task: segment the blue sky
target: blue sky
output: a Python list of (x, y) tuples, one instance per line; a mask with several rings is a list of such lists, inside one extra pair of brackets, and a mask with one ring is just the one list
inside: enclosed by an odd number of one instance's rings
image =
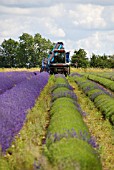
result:
[(103, 55), (104, 53), (108, 55), (109, 54), (114, 54), (114, 0), (56, 0), (0, 0), (0, 45), (4, 39), (13, 38), (11, 39), (19, 40), (19, 36), (26, 32), (34, 36), (36, 33), (40, 33), (44, 38), (49, 39), (53, 42), (62, 41), (64, 42), (65, 49), (72, 52), (81, 48), (82, 48), (86, 51), (89, 57), (91, 57), (92, 53)]

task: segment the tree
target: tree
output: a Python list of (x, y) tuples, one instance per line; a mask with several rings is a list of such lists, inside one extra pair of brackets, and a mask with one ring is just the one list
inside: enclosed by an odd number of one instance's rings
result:
[(108, 56), (104, 54), (103, 56), (99, 55), (92, 54), (92, 56), (90, 62), (90, 66), (93, 67), (106, 68), (111, 68), (113, 64), (111, 63), (113, 63), (111, 57), (112, 56)]
[(110, 68), (114, 68), (114, 55), (109, 55), (108, 58), (109, 56)]
[(96, 67), (97, 63), (97, 58), (95, 54), (92, 54), (92, 57), (90, 59), (90, 67)]
[(43, 57), (48, 57), (48, 54), (51, 49), (52, 49), (53, 45), (53, 43), (49, 40), (44, 39), (46, 38), (42, 38), (42, 37), (38, 32), (33, 38), (33, 36), (27, 33), (23, 33), (19, 38), (19, 42), (15, 41), (10, 38), (9, 40), (4, 40), (1, 46), (0, 47), (0, 67), (33, 67), (40, 66)]
[(47, 41), (44, 37), (43, 39), (39, 33), (37, 33), (37, 35), (36, 33), (34, 37), (35, 51), (35, 58), (36, 64), (40, 66), (41, 64), (41, 62), (44, 57), (48, 57), (48, 54), (51, 49), (52, 49), (53, 45), (53, 43), (48, 39)]
[(0, 47), (0, 68), (3, 67), (4, 67), (3, 58), (3, 50), (1, 46)]
[(87, 55), (86, 51), (83, 49), (79, 49), (78, 51), (76, 50), (74, 51), (74, 55), (72, 57), (71, 61), (72, 65), (74, 65), (76, 67), (81, 67), (85, 68), (89, 66), (89, 61), (86, 55)]
[(1, 49), (2, 55), (1, 59), (2, 63), (2, 67), (15, 67), (17, 54), (17, 50), (19, 43), (16, 41), (10, 38), (11, 39), (6, 40), (5, 39), (1, 45)]
[(23, 33), (22, 36), (18, 37), (20, 38), (19, 43), (20, 41), (19, 52), (19, 62), (17, 63), (20, 63), (20, 67), (33, 67), (40, 66), (41, 64), (42, 59), (43, 57), (47, 57), (48, 55), (48, 53), (52, 46), (52, 44), (50, 40), (45, 40), (47, 39), (43, 38), (42, 37), (39, 33), (35, 34), (35, 36), (34, 37), (26, 33)]
[(32, 36), (33, 35), (31, 35), (27, 33), (23, 33), (19, 38), (19, 47), (18, 54), (19, 58), (18, 59), (19, 67), (30, 67), (28, 66), (32, 63), (30, 63), (32, 57), (34, 57), (34, 40)]

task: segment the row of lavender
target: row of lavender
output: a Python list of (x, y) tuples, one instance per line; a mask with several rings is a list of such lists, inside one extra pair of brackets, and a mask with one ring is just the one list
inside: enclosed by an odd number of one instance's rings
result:
[(100, 86), (94, 82), (87, 79), (81, 75), (76, 73), (75, 73), (70, 76), (73, 76), (74, 80), (78, 85), (78, 86), (82, 88), (82, 89), (85, 93), (94, 103), (98, 109), (100, 109), (104, 117), (104, 118), (108, 118), (111, 123), (114, 124), (114, 99), (113, 95), (104, 88)]
[(93, 147), (97, 149), (97, 145), (94, 139), (90, 136), (89, 131), (87, 127), (82, 118), (82, 117), (86, 113), (82, 111), (77, 101), (77, 97), (75, 93), (73, 92), (73, 88), (69, 85), (65, 77), (61, 75), (57, 75), (55, 79), (55, 84), (51, 91), (52, 91), (52, 104), (50, 112), (50, 116), (51, 118), (47, 133), (46, 144), (45, 153), (49, 159), (52, 164), (60, 169), (64, 170), (68, 169), (72, 170), (77, 169), (89, 169), (87, 170), (95, 169), (99, 170), (101, 169), (101, 165), (96, 150), (93, 149)]
[(89, 74), (98, 76), (104, 78), (106, 78), (110, 80), (114, 81), (114, 72), (93, 72), (89, 73)]
[(17, 71), (13, 71), (15, 72), (0, 72), (0, 94), (4, 93), (5, 91), (10, 89), (12, 88), (17, 84), (21, 82), (31, 78), (31, 77), (37, 75), (35, 74), (39, 74), (39, 72), (31, 72), (23, 71), (21, 72)]
[[(111, 91), (114, 92), (114, 80), (112, 79), (112, 76), (110, 80), (110, 76), (109, 77), (107, 76), (107, 77), (102, 77), (98, 75), (95, 75), (95, 73), (94, 74), (92, 73), (92, 74), (84, 73), (83, 75), (89, 79), (92, 80), (104, 86), (104, 87), (106, 87), (107, 89), (110, 89)], [(109, 74), (109, 75), (111, 75)], [(114, 74), (114, 73), (113, 73)]]
[[(40, 94), (40, 93), (44, 87), (47, 83), (48, 82), (49, 74), (47, 73), (36, 74), (35, 76), (31, 76), (32, 73), (30, 73), (29, 78), (30, 79), (26, 78), (26, 80), (22, 81), (12, 88), (4, 93), (0, 95), (0, 143), (3, 152), (10, 146), (12, 141), (14, 137), (20, 130), (21, 129), (26, 118), (27, 111), (33, 107), (35, 103), (35, 101), (38, 97)], [(21, 80), (24, 79), (23, 77)]]

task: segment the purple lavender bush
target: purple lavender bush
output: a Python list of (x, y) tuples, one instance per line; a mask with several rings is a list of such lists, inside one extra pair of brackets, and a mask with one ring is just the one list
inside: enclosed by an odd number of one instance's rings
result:
[(0, 72), (0, 94), (4, 93), (5, 91), (10, 89), (12, 88), (17, 84), (21, 82), (31, 78), (31, 77), (35, 76), (35, 73), (38, 74), (40, 73), (38, 72), (33, 73), (35, 72), (25, 72), (27, 71), (20, 72), (16, 71), (14, 72)]
[(0, 145), (2, 149), (2, 150), (4, 153), (9, 146), (10, 146), (13, 139), (15, 135), (19, 132), (22, 127), (26, 117), (27, 111), (33, 107), (35, 103), (35, 101), (38, 97), (40, 94), (40, 93), (44, 87), (47, 83), (48, 82), (49, 74), (45, 72), (42, 72), (42, 73), (35, 75), (37, 76), (32, 76), (31, 78), (21, 82), (11, 89), (0, 95)]

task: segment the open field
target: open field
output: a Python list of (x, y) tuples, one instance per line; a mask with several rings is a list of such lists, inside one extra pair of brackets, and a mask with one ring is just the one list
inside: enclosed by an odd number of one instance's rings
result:
[[(71, 73), (74, 72), (113, 72), (114, 70), (114, 69), (109, 69), (105, 68), (107, 69), (93, 68), (75, 68), (71, 67)], [(40, 71), (40, 68), (33, 68), (29, 69), (25, 68), (0, 68), (0, 72), (15, 71)]]
[(61, 170), (114, 170), (114, 70), (110, 69), (81, 69), (71, 68), (71, 74), (66, 77), (60, 74), (50, 76), (48, 73), (44, 72), (40, 73), (39, 68), (25, 69), (15, 69), (0, 69), (0, 143), (1, 147), (0, 164), (0, 170)]

